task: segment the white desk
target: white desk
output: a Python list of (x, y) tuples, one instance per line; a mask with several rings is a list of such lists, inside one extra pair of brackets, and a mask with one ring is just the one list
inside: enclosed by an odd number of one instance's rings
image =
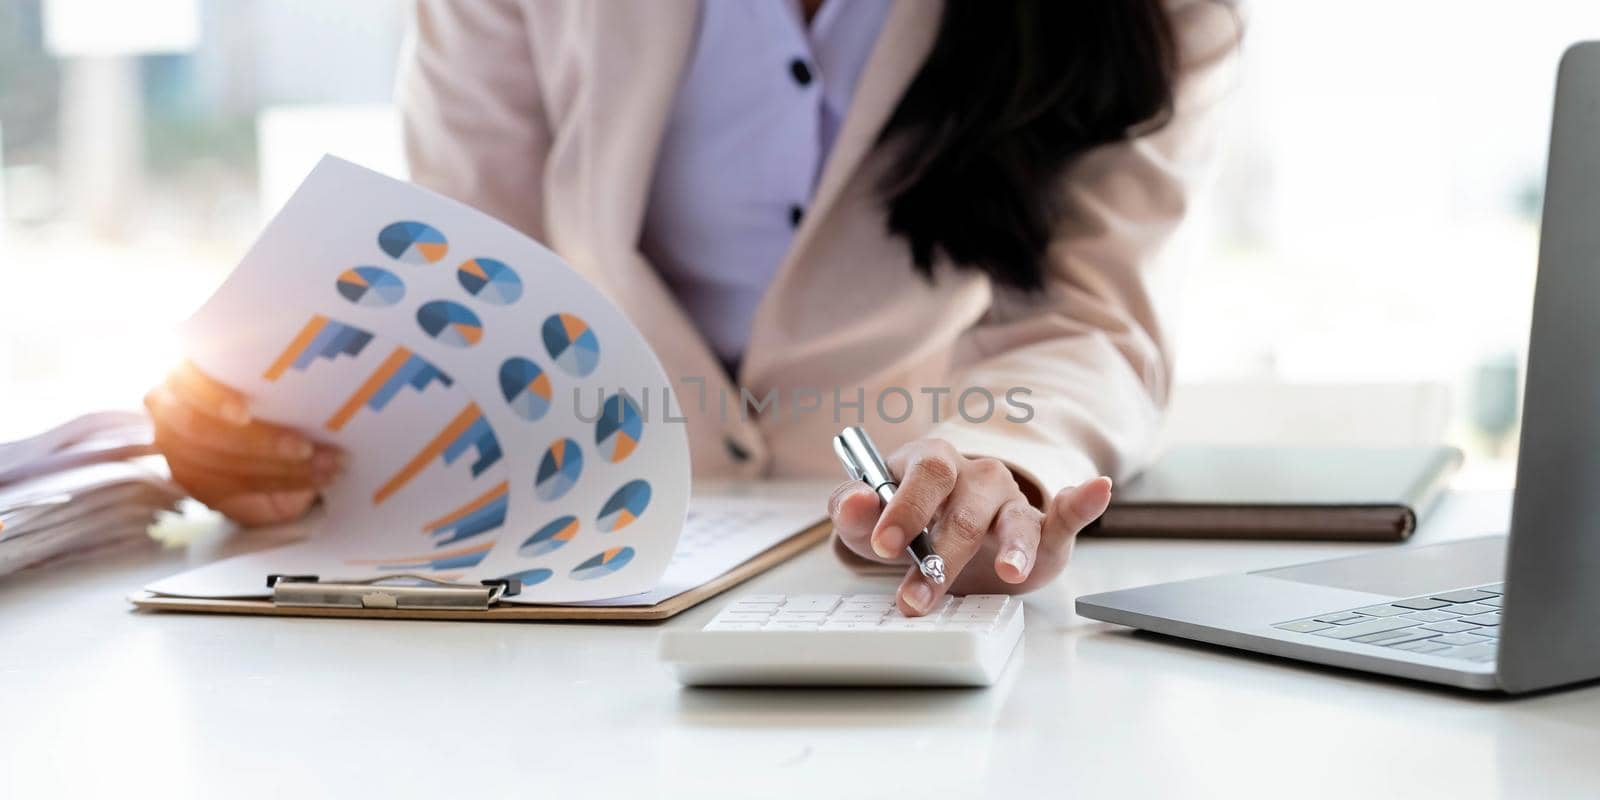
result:
[[(1223, 571), (1272, 566), (1356, 551), (1361, 546), (1119, 541), (1084, 541), (1067, 578), (1030, 598), (1025, 646), (1002, 685), (990, 690), (825, 691), (681, 690), (654, 659), (658, 625), (498, 624), (261, 619), (134, 613), (122, 599), (127, 592), (183, 566), (183, 554), (151, 552), (0, 581), (0, 798), (320, 796), (555, 797), (558, 788), (589, 797), (909, 797), (919, 785), (947, 787), (949, 796), (1263, 796), (1285, 790), (1304, 795), (1496, 797), (1594, 796), (1600, 789), (1600, 686), (1518, 699), (1477, 696), (1175, 642), (1077, 618), (1070, 600), (1078, 594)], [(744, 591), (841, 591), (885, 588), (844, 572), (821, 547), (745, 586)], [(1427, 541), (1503, 530), (1508, 498), (1497, 494), (1454, 497), (1418, 538)], [(667, 624), (701, 625), (722, 601), (712, 601)]]

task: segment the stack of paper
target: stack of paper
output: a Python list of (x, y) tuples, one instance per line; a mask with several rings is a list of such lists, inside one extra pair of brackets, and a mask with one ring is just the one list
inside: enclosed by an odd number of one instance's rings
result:
[(140, 414), (109, 412), (84, 416), (38, 436), (0, 446), (0, 576), (31, 566), (148, 541), (147, 530), (158, 511), (172, 508), (184, 494), (166, 477), (158, 460), (121, 460), (150, 452), (150, 427)]

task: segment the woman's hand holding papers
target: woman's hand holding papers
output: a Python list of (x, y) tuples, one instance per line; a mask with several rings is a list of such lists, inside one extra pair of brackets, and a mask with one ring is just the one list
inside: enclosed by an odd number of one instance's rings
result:
[(335, 479), (342, 465), (343, 453), (331, 446), (313, 442), (298, 433), (252, 419), (247, 398), (184, 362), (145, 396), (145, 404), (155, 424), (155, 443), (167, 460), (174, 479), (196, 499), (244, 525), (263, 525), (290, 521), (304, 515), (314, 503), (319, 490)]

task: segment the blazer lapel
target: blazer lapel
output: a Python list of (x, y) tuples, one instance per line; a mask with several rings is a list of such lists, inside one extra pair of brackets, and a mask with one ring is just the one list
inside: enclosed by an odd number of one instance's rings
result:
[(586, 26), (590, 40), (582, 54), (587, 81), (578, 110), (583, 132), (576, 146), (585, 150), (569, 160), (582, 174), (571, 184), (581, 189), (582, 217), (595, 233), (603, 233), (607, 245), (619, 245), (636, 252), (655, 162), (678, 87), (693, 45), (699, 0), (651, 0), (647, 2), (584, 2), (579, 9), (590, 17)]

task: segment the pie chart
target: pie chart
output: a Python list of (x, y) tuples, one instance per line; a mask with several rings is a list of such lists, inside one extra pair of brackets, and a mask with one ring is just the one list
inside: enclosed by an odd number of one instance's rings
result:
[(595, 426), (595, 443), (604, 458), (611, 463), (618, 463), (625, 459), (633, 452), (642, 436), (643, 420), (638, 408), (630, 396), (620, 393), (611, 396), (603, 403), (601, 415)]
[(487, 258), (477, 258), (465, 262), (457, 268), (457, 280), (472, 295), (482, 301), (495, 305), (510, 305), (520, 298), (523, 288), (521, 280), (511, 268), (499, 261)]
[(651, 498), (651, 488), (645, 480), (634, 480), (622, 486), (604, 503), (597, 520), (598, 527), (605, 532), (614, 532), (626, 527), (643, 514)]
[(545, 452), (540, 462), (536, 477), (535, 489), (538, 497), (547, 502), (557, 500), (568, 492), (576, 483), (582, 470), (583, 462), (582, 453), (576, 442), (571, 439), (557, 439)]
[(546, 414), (550, 406), (553, 391), (549, 377), (537, 364), (525, 358), (515, 357), (505, 361), (500, 369), (499, 380), (503, 397), (517, 415), (529, 421), (537, 421)]
[(571, 571), (571, 577), (576, 580), (589, 580), (606, 576), (615, 573), (632, 560), (635, 551), (630, 547), (614, 547), (606, 550), (581, 563)]
[(394, 259), (409, 264), (431, 264), (443, 259), (448, 249), (447, 240), (441, 232), (426, 224), (413, 221), (399, 221), (384, 227), (380, 232), (378, 238), (380, 249)]
[(552, 570), (544, 568), (536, 568), (503, 576), (500, 580), (514, 580), (519, 582), (522, 587), (534, 586), (545, 581), (553, 575)]
[(336, 280), (336, 287), (339, 294), (356, 305), (371, 307), (385, 307), (394, 305), (404, 298), (405, 290), (404, 283), (390, 271), (374, 266), (359, 266), (341, 273)]
[(544, 526), (522, 543), (517, 552), (522, 557), (537, 557), (553, 552), (571, 541), (579, 531), (579, 523), (575, 516), (562, 516)]
[(482, 324), (476, 315), (464, 306), (450, 301), (436, 300), (424, 304), (417, 311), (418, 323), (429, 336), (443, 344), (453, 347), (464, 348), (474, 345), (481, 340), (483, 333)]
[(565, 371), (577, 377), (587, 376), (597, 367), (601, 347), (594, 333), (582, 319), (570, 314), (558, 313), (547, 318), (543, 324), (542, 333), (545, 346), (551, 358)]

